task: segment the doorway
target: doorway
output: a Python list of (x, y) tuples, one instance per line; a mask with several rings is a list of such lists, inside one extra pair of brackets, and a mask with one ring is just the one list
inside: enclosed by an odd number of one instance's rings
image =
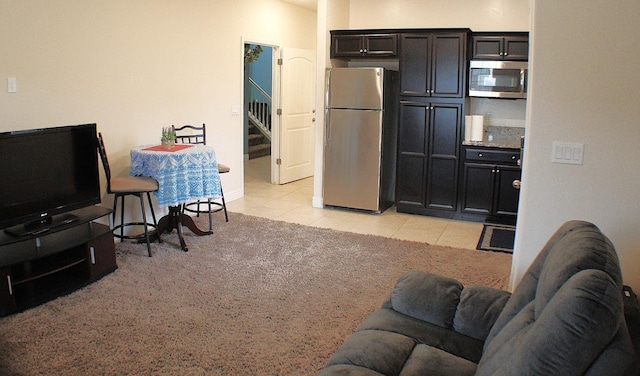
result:
[[(243, 71), (244, 83), (243, 114), (244, 140), (243, 150), (245, 162), (253, 160), (252, 165), (260, 167), (259, 176), (268, 176), (268, 182), (273, 183), (270, 158), (274, 155), (272, 137), (275, 117), (274, 110), (277, 104), (274, 100), (274, 83), (279, 81), (278, 72), (274, 68), (275, 64), (274, 57), (279, 47), (256, 43), (244, 42), (244, 66)], [(261, 163), (255, 163), (257, 159), (261, 159)], [(265, 162), (269, 158), (269, 163)]]
[[(246, 40), (243, 44), (244, 52), (243, 121), (244, 125), (245, 163), (251, 159), (249, 143), (254, 141), (258, 137), (269, 140), (269, 146), (261, 146), (262, 153), (268, 151), (270, 184), (284, 184), (313, 175), (315, 148), (315, 51), (287, 48)], [(258, 158), (266, 158), (266, 154), (258, 154)], [(255, 135), (256, 130), (262, 134)]]

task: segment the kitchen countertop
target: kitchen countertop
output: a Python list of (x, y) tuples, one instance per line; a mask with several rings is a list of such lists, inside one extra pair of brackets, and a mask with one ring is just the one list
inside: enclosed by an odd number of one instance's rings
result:
[(462, 144), (466, 146), (490, 147), (503, 148), (507, 148), (520, 149), (521, 145), (520, 139), (515, 140), (511, 139), (493, 139), (492, 141), (488, 141), (486, 137), (483, 141), (469, 141), (465, 140)]
[[(524, 135), (524, 128), (493, 126), (486, 126), (484, 130), (483, 141), (471, 141), (465, 140), (461, 143), (466, 146), (490, 147), (521, 149), (521, 139)], [(493, 139), (489, 142), (489, 136)]]

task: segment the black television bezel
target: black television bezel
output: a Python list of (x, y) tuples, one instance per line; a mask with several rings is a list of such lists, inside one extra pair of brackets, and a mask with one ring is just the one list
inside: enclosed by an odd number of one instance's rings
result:
[(0, 218), (0, 229), (15, 236), (32, 235), (43, 232), (61, 224), (65, 224), (75, 220), (72, 215), (62, 216), (72, 211), (101, 203), (100, 175), (99, 171), (97, 149), (97, 123), (88, 123), (86, 124), (61, 126), (10, 131), (0, 133), (0, 143), (4, 139), (14, 137), (27, 137), (30, 135), (38, 135), (49, 134), (55, 137), (55, 133), (81, 131), (89, 127), (93, 136), (90, 141), (94, 152), (94, 158), (91, 162), (95, 165), (95, 190), (91, 198), (81, 199), (61, 205), (50, 207), (42, 207), (42, 208), (23, 215), (9, 218)]

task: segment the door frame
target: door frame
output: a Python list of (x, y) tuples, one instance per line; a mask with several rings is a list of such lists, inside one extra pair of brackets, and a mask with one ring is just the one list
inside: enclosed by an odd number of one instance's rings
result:
[[(280, 44), (253, 38), (243, 36), (241, 42), (241, 59), (242, 63), (241, 76), (241, 90), (243, 118), (242, 122), (243, 135), (242, 140), (243, 144), (240, 149), (244, 150), (245, 135), (244, 132), (245, 127), (244, 118), (248, 109), (245, 106), (245, 86), (244, 79), (245, 75), (244, 68), (244, 48), (245, 44), (251, 44), (272, 47), (272, 62), (271, 66), (272, 72), (272, 102), (273, 110), (271, 116), (272, 134), (271, 145), (270, 168), (270, 184), (278, 184), (280, 172), (279, 170), (280, 166), (276, 163), (280, 156), (280, 116), (277, 115), (277, 109), (281, 108), (281, 73), (278, 61), (281, 57), (282, 48)], [(242, 185), (244, 188), (244, 172), (242, 175)]]

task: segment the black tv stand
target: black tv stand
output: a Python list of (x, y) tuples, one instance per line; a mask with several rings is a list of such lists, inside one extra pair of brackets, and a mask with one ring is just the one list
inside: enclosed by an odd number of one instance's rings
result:
[(4, 231), (9, 234), (17, 237), (21, 237), (29, 235), (32, 236), (38, 236), (64, 225), (76, 222), (79, 220), (77, 215), (70, 213), (66, 213), (58, 215), (52, 216), (42, 220), (14, 226), (13, 227), (5, 228)]
[(73, 291), (92, 282), (117, 269), (113, 236), (110, 227), (93, 221), (109, 214), (112, 210), (99, 206), (92, 206), (70, 212), (71, 217), (61, 216), (55, 226), (48, 225), (43, 227), (44, 231), (32, 231), (20, 236), (10, 235), (5, 232), (0, 232), (0, 317), (32, 307)]

